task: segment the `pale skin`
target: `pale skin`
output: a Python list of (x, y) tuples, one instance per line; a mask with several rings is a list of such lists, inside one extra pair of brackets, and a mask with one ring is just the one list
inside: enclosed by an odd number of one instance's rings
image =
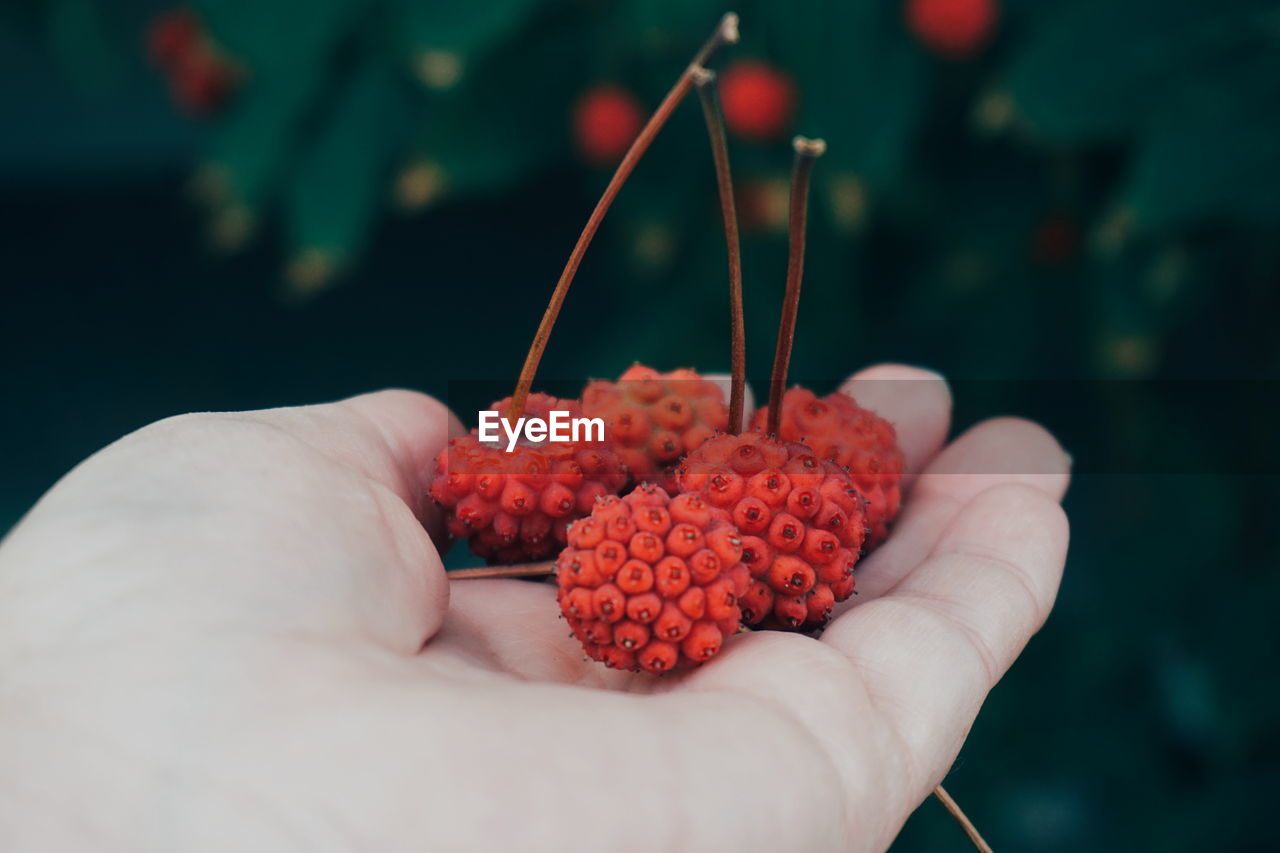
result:
[(436, 453), (459, 424), (440, 403), (418, 393), (389, 390), (323, 406), (180, 417), (146, 427), (89, 458), (50, 491), (0, 546), (0, 850), (118, 850), (882, 850), (947, 773), (986, 695), (1047, 617), (1065, 560), (1068, 526), (1058, 503), (1068, 483), (1069, 458), (1042, 428), (1013, 418), (982, 422), (944, 448), (951, 400), (942, 380), (911, 368), (883, 365), (854, 376), (847, 388), (897, 424), (914, 481), (891, 540), (858, 567), (859, 596), (842, 608), (821, 639), (773, 632), (741, 633), (700, 671), (662, 678), (611, 671), (585, 660), (557, 613), (553, 586), (516, 580), (448, 581), (427, 531), (439, 523), (426, 492)]

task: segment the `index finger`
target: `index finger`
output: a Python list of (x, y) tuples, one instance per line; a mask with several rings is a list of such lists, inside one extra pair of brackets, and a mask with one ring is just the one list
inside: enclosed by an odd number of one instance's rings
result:
[(393, 491), (430, 530), (438, 520), (437, 506), (427, 498), (427, 490), (434, 475), (435, 459), (450, 437), (466, 432), (456, 415), (440, 401), (421, 393), (400, 389), (389, 389), (359, 395), (333, 403), (245, 412), (237, 416), (272, 424), (301, 439), (325, 455), (342, 463)]
[(937, 783), (953, 760), (985, 697), (1046, 618), (1055, 598), (1064, 565), (1068, 538), (1067, 520), (1057, 501), (1036, 487), (1018, 483), (993, 487), (971, 499), (945, 530), (928, 557), (887, 593), (833, 620), (821, 640), (844, 653), (858, 668), (885, 717), (894, 725), (909, 756), (908, 766), (920, 769), (924, 777), (913, 781), (925, 791)]

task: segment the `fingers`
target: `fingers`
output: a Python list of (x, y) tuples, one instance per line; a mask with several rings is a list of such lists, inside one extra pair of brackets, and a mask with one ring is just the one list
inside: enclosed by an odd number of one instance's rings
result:
[[(466, 745), (460, 767), (512, 766), (513, 756), (528, 756), (555, 795), (537, 804), (538, 825), (551, 834), (536, 843), (524, 834), (515, 846), (539, 849), (564, 845), (566, 825), (602, 849), (759, 850), (849, 849), (845, 839), (885, 837), (892, 824), (873, 830), (885, 817), (885, 790), (875, 755), (866, 750), (867, 730), (849, 724), (849, 719), (865, 719), (871, 710), (845, 657), (805, 636), (766, 632), (733, 637), (712, 665), (683, 675), (660, 678), (611, 670), (583, 659), (582, 650), (563, 621), (547, 618), (555, 608), (554, 591), (543, 585), (504, 581), (465, 581), (453, 585), (449, 621), (421, 658), (421, 669), (455, 671), (459, 663), (489, 670), (482, 679), (493, 699), (460, 715), (482, 735), (449, 742)], [(483, 781), (453, 772), (450, 785), (476, 785), (475, 798), (530, 804), (527, 772), (493, 775), (489, 769)], [(414, 719), (440, 719), (441, 702), (432, 696)], [(415, 764), (420, 790), (422, 768), (441, 765), (438, 746), (429, 761)], [(516, 676), (516, 689), (500, 672)]]
[[(306, 578), (312, 596), (331, 596), (331, 621), (335, 629), (351, 618), (363, 633), (398, 651), (417, 653), (425, 639), (435, 634), (443, 623), (449, 598), (448, 580), (430, 534), (443, 532), (438, 509), (428, 494), (435, 458), (451, 436), (463, 431), (459, 422), (443, 403), (418, 392), (396, 389), (360, 395), (334, 403), (275, 409), (216, 416), (270, 426), (298, 441), (338, 467), (319, 481), (302, 511), (310, 513), (309, 533), (291, 547), (292, 561), (278, 561), (273, 573), (287, 577), (293, 564)], [(366, 493), (368, 498), (344, 505), (344, 495)], [(345, 472), (350, 481), (339, 481), (337, 471)], [(228, 464), (244, 464), (234, 458)]]
[[(877, 717), (877, 710), (853, 666), (842, 652), (804, 635), (772, 631), (745, 632), (730, 639), (713, 662), (690, 673), (682, 687), (693, 695), (706, 691), (763, 702), (774, 709), (777, 719), (763, 730), (751, 731), (749, 722), (727, 708), (720, 721), (749, 754), (762, 742), (792, 741), (789, 749), (805, 759), (798, 776), (785, 776), (786, 767), (770, 768), (762, 775), (723, 777), (734, 789), (758, 788), (763, 778), (767, 789), (781, 800), (787, 792), (803, 791), (805, 800), (800, 804), (791, 803), (793, 838), (780, 848), (754, 844), (752, 834), (739, 839), (746, 849), (883, 849), (917, 801), (908, 803), (897, 751)], [(816, 778), (824, 780), (815, 790), (804, 786)]]
[(279, 426), (327, 455), (392, 490), (426, 525), (434, 522), (434, 503), (427, 498), (427, 490), (434, 472), (434, 460), (450, 437), (466, 432), (458, 418), (440, 401), (421, 393), (399, 389), (393, 389), (359, 395), (336, 403), (266, 410), (244, 414)]
[[(161, 421), (129, 435), (85, 461), (48, 494), (4, 550), (40, 580), (40, 593), (54, 596), (66, 624), (147, 634), (176, 626), (191, 634), (233, 623), (238, 629), (325, 637), (345, 643), (371, 641), (399, 652), (416, 653), (443, 620), (449, 592), (440, 559), (418, 519), (427, 516), (425, 494), (432, 456), (443, 446), (453, 420), (443, 405), (420, 394), (393, 390), (334, 404), (253, 412), (187, 415)], [(77, 597), (63, 596), (59, 583), (77, 588)], [(45, 618), (31, 623), (45, 634), (52, 632)], [(146, 595), (121, 594), (131, 589), (146, 590)], [(85, 611), (102, 616), (88, 621)]]
[[(379, 584), (382, 589), (369, 596), (369, 621), (409, 625), (411, 630), (396, 633), (411, 642), (413, 652), (442, 627), (449, 600), (448, 580), (432, 541), (444, 541), (443, 518), (427, 492), (435, 469), (435, 459), (450, 437), (465, 432), (459, 420), (444, 404), (422, 393), (394, 389), (362, 394), (336, 403), (252, 413), (298, 436), (329, 457), (390, 490), (408, 511), (393, 505), (385, 506), (380, 513), (387, 521), (387, 541), (401, 569), (392, 582)], [(392, 620), (389, 615), (409, 606), (413, 612)], [(364, 576), (369, 582), (380, 575), (369, 570)], [(402, 512), (418, 520), (397, 518)]]
[(1067, 487), (1070, 459), (1054, 437), (1041, 426), (1021, 418), (1003, 417), (985, 421), (973, 427), (944, 451), (921, 479), (918, 489), (924, 494), (943, 493), (964, 500), (997, 485), (1016, 481), (1036, 488), (1056, 500), (1060, 500)]
[(1056, 595), (1066, 555), (1069, 527), (1055, 497), (1032, 485), (1013, 483), (991, 488), (974, 497), (950, 523), (928, 557), (889, 592), (833, 621), (821, 641), (844, 653), (860, 671), (880, 712), (895, 728), (916, 777), (912, 781), (921, 796), (940, 779), (953, 760), (986, 695), (1045, 620)]
[(1051, 434), (1035, 423), (1015, 418), (999, 418), (977, 424), (949, 445), (922, 473), (887, 542), (857, 566), (858, 597), (837, 607), (837, 613), (883, 594), (925, 558), (944, 529), (971, 498), (994, 486), (1019, 482), (1039, 490), (1053, 500), (1060, 500), (1069, 482), (1070, 459)]
[(642, 684), (650, 677), (612, 669), (587, 658), (579, 640), (573, 637), (567, 622), (561, 617), (554, 584), (505, 579), (451, 581), (448, 615), (443, 628), (427, 647), (425, 654), (430, 657), (451, 656), (492, 671), (510, 673), (526, 681), (551, 682), (623, 690), (639, 679)]
[(841, 391), (854, 398), (859, 405), (873, 411), (893, 424), (897, 432), (897, 440), (905, 455), (904, 489), (910, 487), (916, 474), (935, 456), (945, 440), (950, 424), (952, 401), (949, 386), (941, 376), (925, 369), (895, 364), (884, 364), (865, 369), (855, 374), (841, 386)]

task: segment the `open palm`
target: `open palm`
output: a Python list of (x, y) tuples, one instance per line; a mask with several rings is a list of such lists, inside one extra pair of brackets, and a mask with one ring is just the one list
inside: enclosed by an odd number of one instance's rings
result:
[(459, 424), (438, 402), (411, 392), (380, 392), (325, 406), (175, 418), (140, 430), (88, 459), (54, 488), (0, 546), (0, 850), (187, 850), (648, 849), (883, 849), (952, 762), (986, 694), (1048, 614), (1062, 570), (1068, 530), (1058, 502), (1067, 484), (1068, 458), (1042, 428), (1010, 418), (981, 423), (941, 451), (951, 407), (945, 384), (929, 373), (885, 365), (854, 376), (849, 391), (896, 424), (915, 480), (891, 540), (859, 566), (858, 599), (843, 606), (820, 639), (766, 631), (735, 636), (712, 663), (692, 673), (664, 678), (616, 672), (583, 660), (546, 585), (507, 580), (448, 581), (428, 534), (439, 522), (425, 494), (435, 455)]

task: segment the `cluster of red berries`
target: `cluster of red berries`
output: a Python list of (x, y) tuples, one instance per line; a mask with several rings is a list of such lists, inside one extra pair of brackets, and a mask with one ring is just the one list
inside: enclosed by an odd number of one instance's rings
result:
[[(554, 409), (604, 420), (604, 441), (521, 443), (512, 451), (479, 441), (478, 432), (452, 440), (439, 456), (431, 494), (445, 509), (449, 531), (491, 562), (531, 562), (559, 553), (556, 565), (561, 610), (589, 656), (615, 667), (661, 672), (704, 663), (739, 626), (811, 631), (827, 623), (834, 605), (854, 593), (853, 570), (862, 551), (881, 542), (898, 509), (902, 459), (893, 426), (840, 392), (821, 399), (799, 387), (784, 395), (778, 436), (764, 434), (767, 409), (757, 413), (753, 428), (738, 435), (727, 432), (728, 413), (721, 387), (688, 369), (662, 374), (637, 364), (615, 382), (589, 382), (581, 403), (534, 393), (525, 405), (525, 414), (545, 417)], [(505, 414), (510, 399), (492, 407)]]
[(200, 116), (213, 114), (226, 105), (238, 86), (241, 76), (237, 66), (223, 53), (209, 36), (203, 24), (193, 10), (183, 7), (161, 13), (152, 21), (147, 34), (147, 48), (150, 59), (166, 76), (174, 101), (188, 114)]
[[(746, 626), (800, 631), (824, 627), (836, 604), (854, 594), (854, 569), (863, 551), (881, 541), (898, 509), (902, 459), (893, 426), (840, 393), (821, 399), (801, 388), (782, 394), (799, 301), (804, 205), (792, 207), (792, 250), (772, 381), (774, 410), (757, 413), (755, 425), (740, 433), (744, 387), (741, 283), (724, 136), (713, 102), (704, 102), (721, 193), (729, 255), (734, 377), (732, 408), (718, 385), (687, 369), (664, 374), (636, 364), (616, 382), (589, 382), (579, 403), (527, 393), (569, 284), (604, 212), (645, 148), (636, 138), (646, 130), (635, 98), (618, 87), (599, 87), (585, 94), (574, 112), (575, 139), (584, 157), (600, 164), (623, 159), (565, 267), (522, 370), (514, 398), (495, 404), (505, 414), (506, 448), (482, 441), (480, 432), (451, 440), (438, 457), (431, 493), (445, 510), (448, 530), (490, 561), (536, 560), (560, 549), (554, 564), (560, 610), (587, 655), (612, 667), (660, 673), (700, 665), (717, 654), (726, 637)], [(785, 77), (759, 62), (733, 65), (722, 76), (724, 124), (744, 137), (768, 141), (786, 132), (795, 106), (792, 86)], [(604, 428), (594, 439), (560, 435), (535, 443), (530, 430), (510, 421), (516, 414), (539, 413), (548, 425), (557, 409)], [(663, 102), (671, 105), (691, 87), (711, 82), (700, 66), (716, 47), (738, 40), (738, 17), (730, 12)], [(791, 204), (807, 199), (809, 170), (826, 148), (825, 141), (796, 136)], [(671, 112), (668, 108), (649, 119), (656, 130)]]

